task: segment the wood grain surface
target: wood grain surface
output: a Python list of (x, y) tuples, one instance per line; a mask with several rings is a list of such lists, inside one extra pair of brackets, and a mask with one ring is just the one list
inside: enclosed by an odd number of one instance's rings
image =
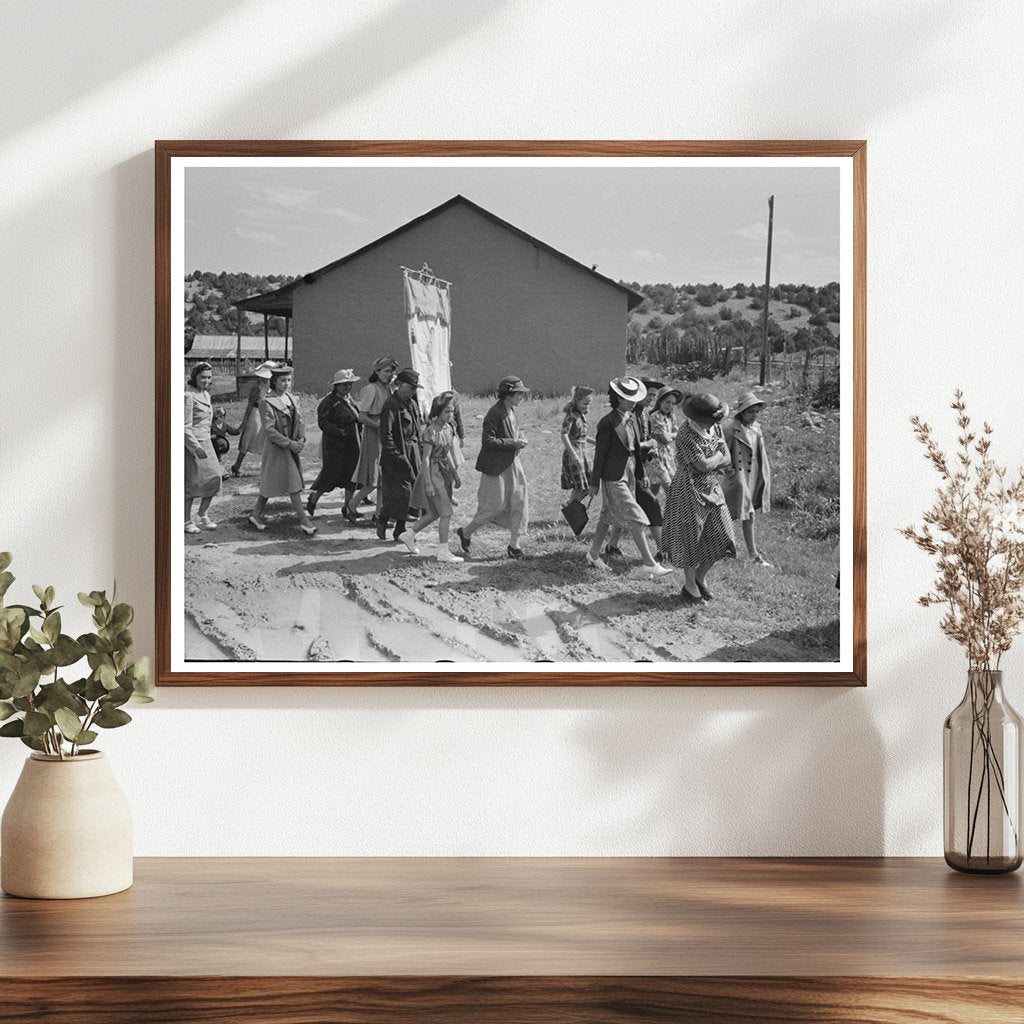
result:
[[(155, 485), (156, 671), (158, 685), (207, 686), (607, 686), (866, 685), (866, 192), (866, 141), (860, 140), (160, 140), (155, 142)], [(691, 672), (667, 672), (652, 668), (627, 672), (506, 672), (454, 671), (450, 673), (369, 673), (357, 671), (317, 672), (171, 672), (170, 539), (170, 364), (180, 350), (171, 341), (171, 161), (177, 157), (258, 157), (405, 156), (473, 157), (851, 157), (853, 166), (853, 293), (852, 300), (853, 412), (853, 584), (852, 672), (826, 668), (804, 673), (783, 670), (753, 674), (742, 669), (710, 673), (695, 665)]]
[(1024, 892), (1019, 875), (984, 877), (955, 874), (934, 859), (139, 859), (133, 889), (95, 900), (50, 902), (4, 898), (0, 903), (0, 1020), (110, 1023), (185, 1020), (288, 1024), (335, 1021), (510, 1022), (744, 1021), (875, 1022), (920, 1021), (1024, 1022)]

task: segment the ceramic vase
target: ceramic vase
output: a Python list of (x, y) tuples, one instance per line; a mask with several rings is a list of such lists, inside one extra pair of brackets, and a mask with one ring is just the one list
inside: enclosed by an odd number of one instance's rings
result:
[(0, 887), (9, 895), (43, 899), (70, 899), (108, 895), (131, 887), (133, 879), (132, 822), (128, 805), (103, 752), (89, 751), (61, 760), (55, 756), (34, 752), (25, 763), (2, 817), (0, 828)]

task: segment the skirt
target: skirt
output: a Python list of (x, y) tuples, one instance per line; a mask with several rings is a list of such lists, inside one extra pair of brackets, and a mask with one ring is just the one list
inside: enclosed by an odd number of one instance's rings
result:
[(528, 530), (529, 514), (527, 480), (518, 457), (512, 464), (498, 476), (481, 475), (478, 493), (478, 506), (476, 514), (469, 525), (474, 531), (488, 523), (508, 528), (510, 532), (523, 533)]
[(609, 526), (628, 528), (650, 525), (650, 520), (637, 501), (635, 475), (631, 463), (627, 462), (624, 477), (618, 481), (604, 480), (600, 481), (602, 501), (599, 521)]
[(736, 557), (736, 544), (731, 517), (719, 487), (717, 496), (721, 502), (709, 502), (697, 496), (687, 472), (679, 471), (670, 491), (666, 508), (666, 519), (661, 547), (674, 565), (683, 568), (713, 563), (727, 557)]
[(264, 440), (264, 434), (258, 409), (252, 408), (247, 412), (245, 422), (238, 441), (238, 453), (239, 457), (247, 454), (262, 455)]
[(185, 497), (190, 499), (214, 497), (220, 491), (222, 480), (222, 468), (211, 439), (207, 437), (201, 443), (207, 457), (199, 460), (189, 451), (185, 451)]
[(430, 480), (434, 490), (434, 495), (428, 495), (426, 487), (427, 476), (421, 472), (413, 488), (410, 503), (413, 507), (425, 509), (441, 518), (449, 518), (453, 515), (452, 492), (452, 482), (445, 477), (436, 465), (432, 465), (429, 470)]
[(637, 503), (647, 517), (650, 526), (659, 527), (663, 525), (664, 519), (660, 504), (656, 496), (644, 485), (636, 487), (635, 492)]
[(581, 467), (578, 458), (563, 449), (560, 486), (562, 490), (587, 490), (590, 485), (589, 481), (591, 470), (590, 460), (583, 456), (583, 466)]
[(379, 484), (380, 464), (380, 442), (378, 429), (372, 426), (365, 425), (362, 432), (358, 461), (355, 467), (352, 478), (357, 487), (375, 487)]
[(323, 461), (321, 470), (310, 489), (315, 492), (326, 493), (336, 488), (348, 489), (352, 486), (353, 474), (359, 459), (360, 449), (358, 438), (353, 435), (338, 439), (332, 439), (330, 446), (322, 441), (322, 455)]

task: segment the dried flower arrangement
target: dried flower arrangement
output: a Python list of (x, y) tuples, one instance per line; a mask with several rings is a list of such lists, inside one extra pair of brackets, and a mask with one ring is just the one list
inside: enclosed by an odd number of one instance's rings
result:
[(923, 527), (909, 526), (900, 531), (921, 549), (937, 557), (938, 576), (933, 589), (918, 599), (923, 606), (942, 605), (946, 609), (940, 624), (942, 631), (965, 648), (970, 669), (988, 671), (998, 670), (1001, 656), (1010, 649), (1024, 622), (1024, 470), (1009, 482), (1006, 468), (995, 464), (990, 455), (992, 427), (985, 422), (980, 435), (973, 431), (961, 390), (957, 390), (951, 408), (956, 412), (959, 434), (956, 455), (950, 460), (935, 442), (930, 425), (913, 416), (913, 430), (942, 479), (933, 507), (922, 515)]
[(935, 440), (930, 426), (915, 415), (911, 421), (916, 436), (941, 478), (933, 506), (922, 515), (923, 526), (903, 528), (902, 534), (937, 560), (938, 575), (931, 590), (919, 598), (919, 604), (945, 608), (940, 624), (943, 633), (964, 647), (968, 663), (968, 684), (963, 703), (947, 718), (944, 734), (947, 863), (961, 870), (989, 872), (1014, 869), (1021, 863), (1018, 824), (1020, 816), (1019, 778), (1019, 719), (1002, 699), (1000, 662), (1021, 630), (1024, 614), (1024, 469), (1013, 476), (990, 457), (992, 427), (986, 422), (979, 433), (973, 428), (962, 393), (958, 388), (951, 406), (956, 415), (959, 434), (954, 457), (947, 457)]

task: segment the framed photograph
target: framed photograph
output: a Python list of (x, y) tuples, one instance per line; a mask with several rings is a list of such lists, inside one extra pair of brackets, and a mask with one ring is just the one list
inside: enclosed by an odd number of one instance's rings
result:
[(681, 142), (172, 142), (156, 143), (156, 612), (159, 685), (865, 685), (865, 143), (861, 141)]

